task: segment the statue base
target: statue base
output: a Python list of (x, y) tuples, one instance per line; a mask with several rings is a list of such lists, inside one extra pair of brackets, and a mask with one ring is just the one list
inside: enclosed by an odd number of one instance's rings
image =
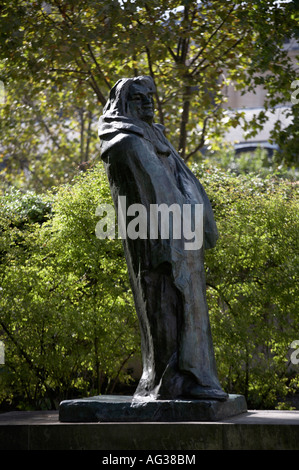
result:
[(247, 406), (244, 396), (240, 395), (230, 395), (226, 401), (208, 400), (179, 399), (171, 400), (151, 400), (147, 399), (135, 401), (131, 396), (103, 395), (87, 398), (61, 401), (59, 409), (59, 420), (62, 422), (152, 422), (213, 421), (217, 421), (246, 412)]

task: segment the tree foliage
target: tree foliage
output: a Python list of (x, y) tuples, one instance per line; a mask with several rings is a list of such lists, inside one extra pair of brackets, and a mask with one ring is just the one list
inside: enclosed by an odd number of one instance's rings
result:
[[(298, 34), (298, 14), (295, 2), (281, 3), (268, 0), (233, 1), (155, 0), (100, 1), (84, 0), (79, 2), (54, 0), (32, 2), (12, 0), (2, 2), (0, 24), (0, 79), (6, 84), (7, 104), (1, 108), (1, 143), (7, 178), (20, 176), (20, 184), (26, 184), (39, 190), (60, 181), (71, 180), (79, 163), (96, 158), (96, 121), (106, 101), (109, 89), (119, 78), (141, 74), (152, 75), (157, 87), (156, 100), (157, 120), (165, 125), (167, 133), (184, 159), (188, 160), (199, 154), (204, 145), (211, 146), (226, 128), (243, 122), (243, 114), (238, 111), (224, 121), (225, 86), (232, 81), (241, 91), (254, 90), (257, 85), (263, 85), (267, 91), (266, 110), (290, 101), (291, 85), (296, 75), (282, 46), (285, 39)], [(283, 156), (287, 162), (297, 162), (296, 145), (297, 140), (296, 127), (291, 126), (286, 134), (278, 125), (272, 137), (287, 149)], [(244, 126), (256, 133), (265, 122), (265, 112)], [(292, 111), (296, 117), (298, 107), (294, 106)]]

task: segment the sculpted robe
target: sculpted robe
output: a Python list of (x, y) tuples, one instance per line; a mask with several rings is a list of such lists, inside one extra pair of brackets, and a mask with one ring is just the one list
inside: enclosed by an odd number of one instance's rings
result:
[[(217, 375), (208, 312), (204, 268), (204, 250), (215, 246), (218, 236), (211, 206), (203, 187), (187, 167), (163, 134), (163, 126), (156, 124), (151, 125), (125, 116), (119, 104), (117, 113), (111, 105), (100, 119), (99, 126), (99, 135), (101, 142), (101, 154), (109, 181), (114, 204), (117, 209), (119, 196), (126, 196), (127, 207), (133, 204), (142, 204), (149, 214), (151, 204), (165, 204), (169, 207), (173, 204), (178, 204), (182, 209), (184, 204), (203, 204), (204, 247), (196, 250), (185, 250), (185, 238), (175, 239), (162, 239), (159, 232), (159, 239), (151, 239), (148, 226), (147, 238), (123, 239), (124, 250), (137, 313), (140, 325), (142, 345), (143, 373), (134, 397), (147, 397), (155, 399), (166, 399), (188, 397), (226, 399), (227, 395), (222, 391)], [(123, 83), (119, 83), (119, 94), (123, 89)]]

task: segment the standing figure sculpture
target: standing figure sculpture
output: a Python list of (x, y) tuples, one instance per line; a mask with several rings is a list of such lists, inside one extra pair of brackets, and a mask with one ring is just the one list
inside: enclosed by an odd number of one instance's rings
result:
[(151, 206), (165, 204), (170, 208), (174, 203), (178, 207), (203, 205), (203, 246), (187, 250), (184, 237), (162, 237), (160, 231), (158, 237), (151, 238), (149, 228), (146, 236), (122, 238), (130, 281), (141, 331), (141, 346), (143, 365), (143, 373), (134, 395), (135, 400), (142, 398), (163, 400), (180, 398), (225, 400), (229, 397), (221, 388), (217, 374), (206, 297), (206, 289), (204, 267), (204, 250), (215, 246), (218, 236), (211, 205), (202, 186), (164, 135), (162, 125), (155, 124), (153, 98), (155, 87), (151, 77), (143, 76), (130, 79), (121, 79), (113, 87), (99, 123), (99, 135), (101, 143), (101, 155), (109, 181), (113, 200), (117, 210), (120, 196), (125, 196), (127, 207), (133, 204), (142, 204), (149, 212)]

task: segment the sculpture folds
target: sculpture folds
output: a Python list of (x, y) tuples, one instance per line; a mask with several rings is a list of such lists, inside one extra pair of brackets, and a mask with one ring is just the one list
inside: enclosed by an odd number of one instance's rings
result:
[(109, 181), (113, 200), (117, 210), (121, 195), (126, 197), (126, 207), (139, 203), (150, 213), (151, 206), (165, 204), (169, 209), (173, 204), (182, 209), (187, 206), (193, 209), (201, 204), (203, 208), (203, 247), (194, 249), (187, 249), (185, 236), (175, 237), (171, 230), (168, 238), (162, 238), (160, 224), (158, 237), (151, 237), (150, 228), (144, 238), (124, 237), (123, 244), (128, 270), (141, 331), (141, 345), (143, 364), (143, 373), (133, 398), (168, 400), (182, 398), (226, 400), (228, 396), (222, 389), (218, 381), (208, 313), (204, 267), (204, 250), (215, 247), (218, 235), (210, 202), (202, 186), (164, 135), (162, 126), (153, 122), (154, 114), (153, 97), (155, 86), (151, 77), (142, 76), (136, 78), (119, 80), (111, 90), (109, 98), (99, 122), (99, 134), (101, 145), (101, 154)]

